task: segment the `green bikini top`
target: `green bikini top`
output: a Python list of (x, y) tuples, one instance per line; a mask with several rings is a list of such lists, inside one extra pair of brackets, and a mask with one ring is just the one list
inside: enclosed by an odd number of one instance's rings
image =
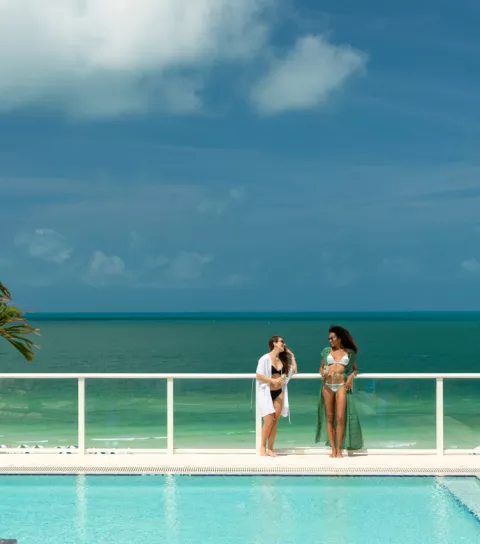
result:
[[(357, 355), (353, 350), (349, 350), (348, 352), (349, 356), (349, 361), (347, 365), (345, 367), (345, 374), (347, 377), (352, 373), (353, 369), (353, 365), (357, 359)], [(330, 347), (327, 347), (322, 350), (322, 359), (327, 365), (327, 358), (330, 353), (331, 349)]]

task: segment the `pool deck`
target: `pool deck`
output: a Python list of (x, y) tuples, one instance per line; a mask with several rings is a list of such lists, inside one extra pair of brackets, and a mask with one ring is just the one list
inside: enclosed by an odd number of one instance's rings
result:
[(480, 477), (480, 455), (360, 455), (356, 455), (339, 459), (332, 459), (325, 455), (310, 455), (288, 454), (272, 458), (259, 457), (254, 454), (182, 454), (96, 454), (80, 455), (75, 453), (69, 454), (36, 454), (0, 454), (0, 474), (178, 474), (273, 475), (421, 475), (425, 476), (452, 475), (475, 475)]

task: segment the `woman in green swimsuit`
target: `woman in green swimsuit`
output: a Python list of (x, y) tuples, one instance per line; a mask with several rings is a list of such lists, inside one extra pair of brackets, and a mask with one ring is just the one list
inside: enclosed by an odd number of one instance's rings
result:
[(326, 439), (326, 444), (332, 447), (331, 457), (337, 458), (342, 457), (342, 449), (354, 450), (363, 448), (363, 440), (361, 428), (352, 392), (352, 382), (358, 371), (356, 360), (358, 348), (350, 333), (342, 327), (332, 326), (329, 330), (329, 339), (330, 347), (323, 349), (320, 373), (324, 381), (319, 398), (316, 443)]

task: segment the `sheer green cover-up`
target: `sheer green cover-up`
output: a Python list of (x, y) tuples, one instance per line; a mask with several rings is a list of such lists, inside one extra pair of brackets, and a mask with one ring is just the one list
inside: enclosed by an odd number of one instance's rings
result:
[[(345, 419), (345, 432), (342, 447), (343, 449), (352, 450), (363, 449), (364, 442), (359, 418), (354, 399), (354, 395), (351, 390), (347, 392)], [(331, 446), (327, 433), (325, 404), (322, 392), (324, 382), (322, 381), (318, 405), (318, 415), (315, 441), (316, 443), (325, 441), (325, 445)], [(356, 359), (356, 353), (351, 351), (349, 355), (349, 361), (345, 369), (345, 379), (353, 372), (353, 365)], [(326, 347), (322, 352), (322, 358), (327, 365), (327, 358), (330, 352), (330, 348)], [(336, 413), (334, 419), (336, 428)]]

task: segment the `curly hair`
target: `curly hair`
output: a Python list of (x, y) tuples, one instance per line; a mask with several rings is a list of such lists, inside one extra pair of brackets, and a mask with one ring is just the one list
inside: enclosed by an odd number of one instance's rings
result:
[(358, 353), (358, 347), (352, 336), (347, 329), (336, 325), (334, 325), (329, 328), (329, 333), (333, 333), (339, 338), (344, 349), (350, 349), (356, 353)]

